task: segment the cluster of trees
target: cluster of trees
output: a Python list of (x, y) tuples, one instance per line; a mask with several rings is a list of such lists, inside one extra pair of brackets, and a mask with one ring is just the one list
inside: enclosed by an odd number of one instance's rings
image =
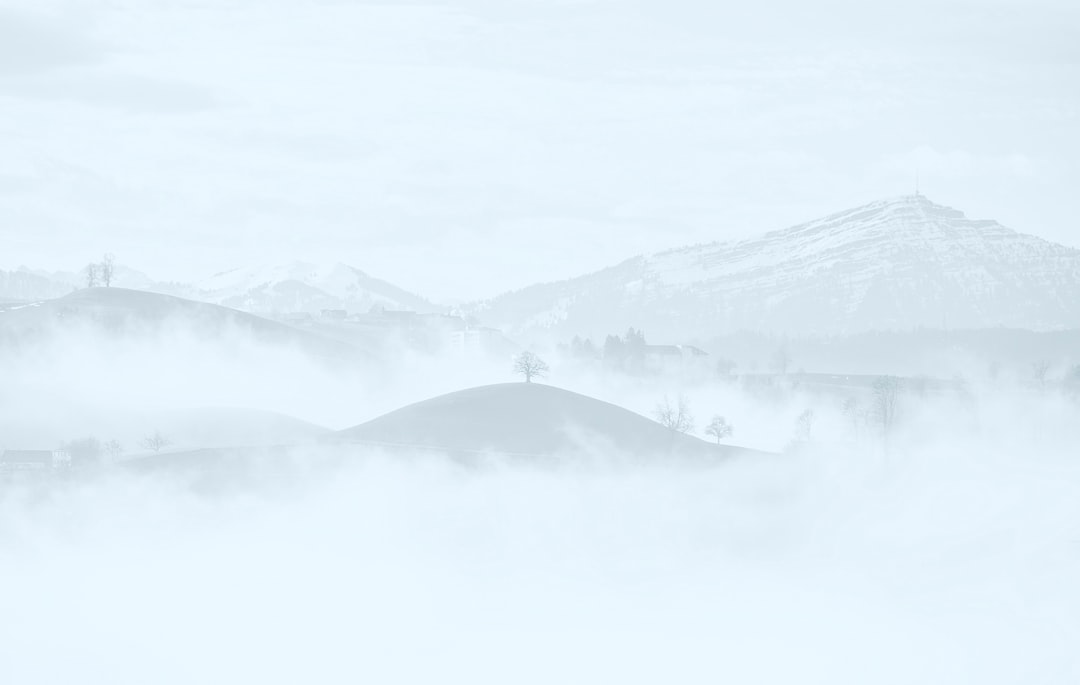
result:
[[(1040, 390), (1045, 390), (1050, 381), (1051, 383), (1050, 372), (1054, 366), (1047, 360), (1038, 360), (1032, 364), (1032, 377), (1036, 387)], [(1077, 364), (1065, 371), (1064, 376), (1054, 376), (1061, 379), (1061, 384), (1065, 391), (1070, 394), (1075, 394), (1080, 393), (1080, 364)]]
[(103, 443), (94, 437), (85, 437), (62, 444), (61, 448), (68, 453), (71, 458), (71, 464), (73, 468), (86, 468), (100, 465), (103, 457), (113, 462), (124, 452), (121, 444), (115, 439), (110, 440)]
[(87, 287), (95, 287), (102, 285), (106, 287), (110, 287), (114, 277), (115, 271), (115, 257), (111, 254), (105, 254), (100, 262), (96, 262), (88, 264), (85, 270)]
[(560, 350), (570, 357), (576, 359), (589, 361), (601, 359), (603, 355), (603, 350), (595, 345), (591, 339), (575, 335), (569, 344)]
[(648, 344), (643, 331), (630, 327), (622, 336), (608, 334), (602, 347), (595, 344), (591, 339), (575, 336), (568, 345), (560, 349), (572, 358), (589, 361), (601, 359), (610, 362), (630, 365), (643, 362)]
[[(62, 444), (61, 448), (70, 455), (73, 468), (87, 468), (101, 465), (104, 460), (107, 464), (114, 462), (125, 452), (121, 443), (114, 439), (103, 442), (96, 438), (91, 436), (70, 441)], [(144, 449), (156, 452), (171, 444), (170, 440), (159, 431), (156, 430), (139, 441), (139, 445)]]
[[(666, 394), (662, 401), (658, 403), (653, 413), (654, 420), (670, 430), (683, 434), (691, 433), (694, 429), (694, 419), (690, 411), (688, 402), (684, 396), (680, 395), (674, 404)], [(705, 434), (714, 438), (718, 444), (725, 438), (730, 437), (734, 431), (734, 427), (724, 416), (714, 415), (704, 429)]]
[(841, 410), (851, 424), (856, 441), (861, 437), (861, 426), (866, 426), (876, 429), (884, 439), (888, 439), (897, 424), (900, 410), (900, 399), (905, 387), (903, 380), (895, 376), (879, 376), (872, 384), (869, 406), (863, 408), (854, 397), (847, 398), (841, 406)]
[(642, 364), (644, 361), (648, 344), (643, 331), (630, 327), (623, 336), (608, 335), (604, 342), (603, 355), (605, 360), (627, 364), (631, 366)]

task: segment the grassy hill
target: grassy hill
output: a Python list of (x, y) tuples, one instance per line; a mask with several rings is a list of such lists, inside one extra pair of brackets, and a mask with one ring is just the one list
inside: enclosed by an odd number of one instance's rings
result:
[(741, 448), (714, 445), (694, 437), (674, 432), (647, 418), (615, 405), (551, 386), (533, 383), (513, 383), (477, 387), (448, 394), (410, 405), (365, 423), (334, 434), (336, 440), (410, 449), (429, 449), (457, 453), (492, 453), (529, 456), (552, 456), (573, 453), (590, 453), (648, 458), (674, 455), (716, 458), (743, 452)]
[(183, 330), (205, 339), (224, 338), (231, 335), (247, 335), (257, 342), (293, 346), (316, 356), (335, 358), (349, 358), (366, 353), (358, 346), (334, 340), (275, 321), (225, 307), (156, 293), (118, 288), (87, 288), (55, 299), (11, 305), (0, 309), (0, 342), (31, 344), (67, 332), (91, 330), (106, 334), (125, 336), (153, 334), (166, 330)]

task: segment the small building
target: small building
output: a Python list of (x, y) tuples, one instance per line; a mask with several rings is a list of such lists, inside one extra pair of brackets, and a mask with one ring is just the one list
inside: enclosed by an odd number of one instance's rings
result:
[(321, 312), (321, 318), (326, 320), (343, 321), (347, 318), (347, 310), (343, 309), (323, 309)]
[(495, 350), (504, 341), (501, 330), (488, 327), (466, 325), (462, 328), (449, 331), (447, 341), (449, 349), (453, 352), (459, 354), (468, 354), (488, 352)]
[(64, 450), (16, 450), (0, 449), (0, 471), (5, 472), (50, 471), (58, 469), (67, 468), (71, 463), (70, 455)]

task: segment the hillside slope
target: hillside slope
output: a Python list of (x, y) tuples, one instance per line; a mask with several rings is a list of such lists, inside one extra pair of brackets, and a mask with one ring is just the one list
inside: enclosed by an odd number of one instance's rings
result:
[(0, 419), (0, 447), (21, 448), (50, 448), (68, 441), (94, 436), (101, 441), (118, 440), (126, 455), (148, 452), (140, 444), (140, 440), (157, 431), (169, 441), (165, 451), (243, 446), (260, 446), (302, 443), (325, 435), (329, 430), (296, 418), (273, 412), (229, 407), (159, 410), (138, 410), (77, 406), (68, 404), (44, 406), (39, 401), (9, 409)]
[(128, 336), (159, 332), (168, 326), (209, 339), (239, 334), (249, 336), (257, 342), (293, 346), (316, 356), (336, 358), (351, 357), (361, 352), (360, 348), (247, 313), (220, 306), (156, 293), (118, 288), (87, 288), (53, 299), (0, 307), (0, 342), (31, 343), (62, 333), (88, 329), (107, 334)]
[(963, 213), (915, 195), (876, 202), (753, 239), (687, 247), (634, 258), (600, 272), (560, 282), (533, 286), (470, 306), (468, 312), (511, 333), (601, 336), (631, 327), (664, 333), (665, 338), (704, 338), (740, 329), (795, 334), (824, 334), (921, 327), (982, 328), (1001, 326), (1046, 330), (1080, 327), (1080, 251), (1010, 230), (993, 221), (967, 219)]
[(551, 386), (534, 383), (511, 383), (477, 387), (444, 395), (408, 406), (336, 434), (338, 439), (379, 445), (434, 449), (454, 453), (495, 453), (515, 455), (548, 456), (586, 452), (607, 456), (617, 455), (650, 458), (678, 455), (715, 458), (744, 451), (737, 448), (715, 446), (691, 436), (676, 433), (649, 419), (615, 405)]

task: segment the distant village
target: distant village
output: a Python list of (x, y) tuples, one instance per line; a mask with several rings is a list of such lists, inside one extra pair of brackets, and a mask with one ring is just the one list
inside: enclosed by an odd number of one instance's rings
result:
[(559, 350), (563, 357), (583, 362), (601, 362), (607, 367), (633, 374), (670, 374), (690, 372), (695, 375), (708, 375), (714, 366), (710, 361), (708, 352), (690, 344), (651, 344), (647, 342), (643, 331), (630, 328), (623, 336), (608, 335), (602, 347), (597, 345), (590, 340), (575, 336), (569, 344), (560, 346)]

